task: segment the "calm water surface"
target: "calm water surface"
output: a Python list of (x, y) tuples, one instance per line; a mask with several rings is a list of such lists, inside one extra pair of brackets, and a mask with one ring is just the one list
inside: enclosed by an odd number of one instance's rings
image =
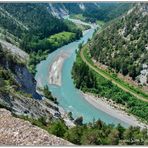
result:
[[(128, 126), (127, 124), (120, 120), (113, 117), (98, 109), (97, 109), (86, 101), (83, 97), (81, 93), (78, 89), (76, 89), (73, 83), (73, 79), (71, 77), (71, 72), (73, 64), (76, 58), (76, 53), (75, 53), (78, 48), (79, 43), (85, 42), (83, 43), (87, 42), (89, 38), (91, 38), (95, 29), (95, 27), (92, 28), (84, 32), (84, 36), (79, 40), (68, 44), (60, 48), (48, 55), (47, 59), (43, 61), (40, 62), (37, 66), (37, 72), (35, 77), (37, 81), (37, 85), (41, 87), (42, 86), (48, 85), (49, 88), (53, 95), (53, 96), (57, 97), (59, 103), (67, 112), (71, 111), (72, 112), (74, 117), (83, 116), (84, 122), (90, 122), (94, 120), (92, 119), (100, 119), (107, 123), (113, 123), (115, 124), (120, 123), (124, 126)], [(63, 52), (68, 54), (67, 58), (64, 62), (62, 70), (62, 83), (61, 87), (53, 85), (49, 85), (48, 83), (49, 71), (49, 67), (53, 62), (55, 58), (59, 56)], [(75, 21), (73, 18), (71, 21)]]

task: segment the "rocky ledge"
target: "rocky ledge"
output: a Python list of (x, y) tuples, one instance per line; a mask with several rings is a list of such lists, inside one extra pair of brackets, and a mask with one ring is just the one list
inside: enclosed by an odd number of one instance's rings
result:
[(71, 143), (67, 141), (50, 134), (46, 131), (38, 127), (33, 125), (29, 122), (22, 119), (17, 118), (12, 116), (10, 111), (9, 111), (5, 109), (0, 109), (0, 145), (23, 145), (25, 146), (30, 145), (28, 146), (34, 145), (38, 146), (57, 145), (72, 145)]

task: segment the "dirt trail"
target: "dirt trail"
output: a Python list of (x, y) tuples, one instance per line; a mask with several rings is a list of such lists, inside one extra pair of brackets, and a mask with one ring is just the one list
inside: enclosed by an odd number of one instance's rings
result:
[(136, 97), (136, 98), (146, 102), (148, 102), (148, 99), (146, 99), (136, 93), (132, 92), (126, 88), (124, 87), (112, 78), (109, 76), (101, 72), (98, 68), (101, 68), (99, 67), (97, 68), (93, 66), (93, 65), (88, 62), (83, 53), (84, 53), (85, 48), (82, 48), (80, 52), (80, 55), (82, 59), (89, 67), (102, 76), (108, 80), (109, 80), (114, 84), (116, 85), (123, 90), (130, 93), (132, 95)]

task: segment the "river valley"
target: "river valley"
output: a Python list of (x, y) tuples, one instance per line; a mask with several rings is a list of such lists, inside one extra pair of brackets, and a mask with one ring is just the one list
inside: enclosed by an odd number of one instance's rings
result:
[[(95, 120), (100, 119), (107, 123), (112, 123), (116, 124), (120, 123), (125, 127), (129, 126), (129, 122), (124, 121), (119, 118), (117, 113), (116, 117), (110, 113), (105, 112), (101, 109), (97, 108), (84, 98), (84, 95), (79, 90), (75, 88), (71, 74), (72, 67), (76, 57), (76, 50), (77, 50), (80, 43), (86, 43), (92, 36), (97, 26), (95, 25), (91, 25), (91, 29), (87, 30), (83, 32), (83, 37), (79, 40), (68, 44), (59, 48), (55, 51), (48, 55), (47, 59), (43, 61), (40, 62), (37, 66), (37, 72), (35, 78), (37, 81), (37, 85), (40, 87), (47, 85), (54, 96), (57, 97), (60, 106), (67, 112), (72, 112), (74, 118), (81, 116), (83, 116), (84, 123), (92, 122), (94, 118)], [(72, 21), (76, 23), (85, 23), (78, 20), (70, 19)], [(52, 76), (56, 75), (56, 79), (57, 81), (56, 82)]]

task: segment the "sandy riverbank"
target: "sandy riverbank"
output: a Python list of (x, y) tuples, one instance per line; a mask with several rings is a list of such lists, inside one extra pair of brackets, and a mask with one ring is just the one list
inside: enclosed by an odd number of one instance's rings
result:
[(117, 105), (112, 102), (114, 101), (107, 101), (107, 100), (103, 98), (99, 98), (89, 93), (82, 93), (85, 99), (96, 108), (118, 119), (119, 119), (124, 122), (130, 125), (134, 126), (138, 126), (142, 128), (147, 127), (148, 129), (148, 125), (145, 124), (139, 121), (138, 120), (135, 116), (131, 115), (127, 115), (129, 114), (127, 113), (123, 110), (123, 106)]
[(61, 86), (61, 73), (64, 61), (67, 57), (67, 55), (63, 53), (61, 54), (57, 57), (55, 59), (51, 66), (49, 68), (49, 84), (51, 84)]

